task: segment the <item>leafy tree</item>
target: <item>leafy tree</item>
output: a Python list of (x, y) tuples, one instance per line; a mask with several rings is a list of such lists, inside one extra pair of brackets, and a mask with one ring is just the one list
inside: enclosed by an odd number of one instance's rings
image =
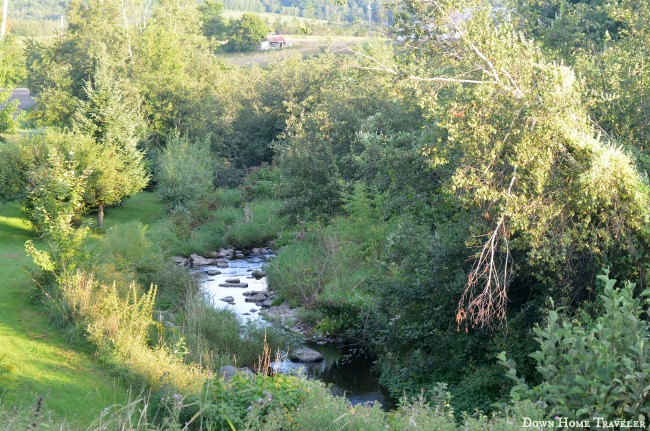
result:
[[(397, 12), (396, 28), (410, 54), (402, 69), (386, 72), (409, 75), (414, 89), (422, 91), (423, 101), (440, 131), (438, 138), (422, 149), (434, 168), (445, 174), (444, 195), (471, 215), (472, 230), (465, 244), (478, 251), (470, 257), (472, 262), (458, 312), (458, 321), (485, 327), (505, 319), (508, 287), (532, 276), (545, 286), (560, 286), (566, 298), (586, 298), (581, 286), (585, 279), (593, 279), (600, 266), (608, 261), (621, 259), (629, 252), (620, 250), (621, 241), (638, 241), (642, 235), (641, 228), (647, 219), (647, 191), (629, 157), (613, 146), (593, 138), (594, 132), (581, 102), (581, 93), (572, 71), (547, 61), (536, 45), (516, 33), (508, 10), (496, 10), (482, 1), (469, 1), (461, 6), (456, 2), (438, 2), (424, 5), (415, 1), (403, 1)], [(438, 94), (437, 98), (428, 97), (425, 88)], [(459, 8), (473, 11), (459, 17)], [(422, 22), (436, 23), (430, 26), (421, 26)]]
[(10, 36), (6, 36), (0, 43), (0, 86), (6, 89), (7, 87), (14, 86), (25, 79), (26, 75), (25, 62), (25, 57), (23, 49), (19, 41)]
[[(617, 262), (619, 274), (644, 280), (647, 268), (648, 189), (629, 154), (610, 142), (599, 140), (582, 99), (582, 87), (572, 70), (548, 59), (537, 45), (517, 32), (509, 8), (495, 10), (483, 1), (419, 2), (400, 0), (394, 30), (400, 54), (395, 61), (360, 50), (355, 68), (394, 76), (393, 89), (416, 100), (425, 123), (418, 127), (392, 128), (375, 126), (368, 118), (354, 135), (365, 156), (356, 168), (363, 178), (391, 191), (387, 208), (398, 220), (398, 228), (390, 237), (382, 260), (387, 276), (379, 278), (371, 321), (357, 324), (369, 331), (370, 346), (377, 352), (383, 381), (397, 393), (447, 380), (457, 401), (467, 408), (488, 408), (495, 398), (506, 396), (508, 389), (488, 354), (501, 344), (528, 362), (523, 372), (528, 379), (534, 371), (525, 352), (531, 352), (530, 330), (548, 296), (571, 308), (594, 298), (594, 291), (585, 287), (606, 263)], [(320, 123), (321, 139), (330, 149), (333, 132)], [(300, 142), (313, 143), (303, 135), (294, 144), (299, 150)], [(354, 153), (338, 146), (336, 154)], [(508, 320), (508, 331), (499, 329)]]
[(92, 80), (86, 82), (85, 90), (86, 98), (79, 105), (73, 117), (73, 127), (83, 134), (93, 138), (94, 148), (88, 150), (84, 165), (92, 168), (92, 173), (89, 177), (85, 195), (86, 204), (91, 208), (96, 208), (98, 216), (98, 227), (103, 228), (104, 206), (117, 203), (141, 190), (147, 185), (149, 178), (144, 165), (143, 154), (138, 148), (139, 139), (142, 134), (143, 122), (139, 112), (130, 99), (120, 82), (116, 80), (104, 61), (98, 64)]
[[(370, 175), (375, 173), (373, 162), (364, 160), (364, 135), (391, 136), (420, 126), (416, 108), (404, 94), (396, 94), (392, 78), (385, 74), (374, 74), (362, 70), (347, 57), (337, 57), (333, 55), (323, 55), (305, 62), (289, 75), (291, 88), (283, 103), (290, 114), (286, 119), (285, 130), (275, 142), (276, 160), (285, 180), (288, 200), (285, 208), (286, 212), (302, 218), (330, 217), (340, 213), (343, 193), (351, 191), (352, 183), (362, 178), (372, 183)], [(368, 47), (364, 54), (370, 53), (388, 61), (393, 53), (387, 48), (379, 45)]]
[(222, 3), (216, 0), (208, 0), (200, 5), (198, 9), (200, 15), (201, 25), (201, 31), (206, 37), (213, 38), (220, 40), (227, 34), (228, 26), (223, 16), (223, 12), (224, 8)]
[(27, 241), (26, 246), (28, 253), (33, 256), (35, 261), (43, 270), (52, 271), (71, 269), (75, 262), (72, 258), (77, 252), (86, 233), (86, 229), (76, 229), (73, 225), (73, 221), (82, 208), (85, 183), (89, 170), (78, 173), (78, 163), (67, 159), (55, 149), (51, 149), (46, 162), (30, 173), (28, 185), (27, 209), (35, 228), (50, 246), (51, 252), (38, 250), (31, 241)]
[(23, 50), (14, 38), (10, 37), (5, 37), (0, 43), (0, 88), (4, 89), (0, 94), (0, 104), (4, 105), (0, 111), (0, 133), (13, 132), (18, 126), (15, 116), (19, 103), (18, 99), (9, 103), (13, 87), (25, 78), (25, 70)]
[(520, 9), (525, 18), (525, 28), (539, 39), (550, 55), (572, 66), (584, 80), (585, 90), (582, 97), (592, 117), (608, 138), (623, 145), (635, 154), (643, 170), (650, 171), (650, 155), (647, 143), (650, 136), (650, 106), (647, 102), (649, 96), (647, 82), (650, 77), (646, 64), (650, 51), (650, 26), (645, 18), (650, 12), (650, 5), (646, 2), (637, 2), (605, 0), (593, 0), (567, 1), (551, 0), (540, 6), (533, 2), (523, 2)]
[(156, 171), (156, 178), (161, 199), (170, 212), (183, 211), (193, 214), (198, 210), (203, 199), (213, 188), (212, 180), (214, 176), (215, 166), (208, 141), (193, 142), (184, 137), (176, 136), (169, 140), (158, 158), (158, 165)]
[(256, 15), (252, 14), (244, 14), (237, 20), (232, 23), (228, 41), (224, 46), (225, 50), (230, 52), (251, 51), (256, 49), (263, 40), (265, 36), (269, 33), (269, 29), (263, 19)]

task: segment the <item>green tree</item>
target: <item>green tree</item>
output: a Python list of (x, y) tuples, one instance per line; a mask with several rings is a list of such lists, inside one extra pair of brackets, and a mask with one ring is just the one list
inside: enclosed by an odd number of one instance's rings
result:
[[(443, 190), (445, 197), (472, 214), (471, 232), (465, 244), (473, 249), (466, 287), (460, 301), (458, 321), (488, 327), (496, 321), (505, 322), (509, 286), (531, 276), (549, 288), (561, 288), (563, 297), (586, 298), (581, 286), (585, 279), (592, 279), (604, 262), (624, 259), (632, 250), (623, 251), (625, 241), (639, 241), (648, 218), (647, 191), (629, 156), (609, 143), (597, 140), (581, 98), (581, 89), (572, 70), (547, 60), (536, 45), (516, 32), (509, 9), (496, 10), (483, 1), (421, 3), (408, 0), (399, 3), (396, 27), (409, 53), (400, 69), (386, 72), (408, 76), (414, 90), (421, 91), (421, 100), (440, 131), (439, 137), (422, 149), (433, 168), (446, 176)], [(437, 23), (422, 27), (421, 22)], [(625, 270), (635, 271), (633, 264)]]
[(158, 158), (158, 164), (155, 177), (158, 183), (158, 189), (162, 202), (166, 205), (169, 212), (188, 212), (192, 215), (196, 213), (205, 197), (213, 188), (213, 181), (215, 170), (215, 165), (208, 140), (193, 142), (184, 137), (175, 136), (168, 141)]
[(138, 143), (143, 133), (144, 123), (137, 106), (120, 81), (116, 79), (104, 61), (99, 62), (92, 80), (86, 81), (85, 92), (85, 100), (81, 101), (73, 116), (73, 128), (82, 134), (91, 137), (94, 142), (94, 148), (88, 150), (83, 165), (92, 168), (92, 173), (89, 177), (85, 195), (86, 205), (90, 208), (97, 208), (98, 227), (103, 229), (104, 206), (117, 203), (141, 190), (148, 184), (149, 176), (145, 168), (143, 152), (138, 149)]
[(252, 14), (243, 14), (241, 18), (232, 23), (228, 41), (224, 47), (226, 51), (234, 52), (247, 51), (251, 51), (257, 49), (260, 44), (268, 33), (269, 29), (263, 19), (256, 15)]
[(18, 126), (18, 122), (15, 117), (19, 101), (17, 100), (9, 102), (14, 87), (25, 78), (25, 61), (23, 49), (13, 37), (9, 36), (0, 41), (0, 86), (3, 90), (0, 91), (0, 103), (3, 107), (0, 111), (0, 133), (13, 132)]
[[(399, 1), (394, 32), (400, 55), (395, 63), (360, 51), (356, 68), (382, 72), (396, 78), (395, 89), (415, 97), (426, 122), (417, 134), (413, 128), (406, 137), (388, 133), (364, 138), (367, 153), (379, 156), (376, 180), (384, 179), (394, 191), (404, 191), (421, 204), (404, 206), (409, 210), (389, 239), (383, 263), (389, 276), (376, 288), (377, 301), (369, 338), (377, 352), (383, 381), (399, 393), (414, 387), (431, 387), (435, 381), (448, 381), (458, 400), (464, 399), (464, 408), (485, 407), (509, 390), (490, 360), (489, 351), (502, 344), (528, 362), (530, 326), (538, 319), (548, 295), (570, 309), (595, 297), (594, 291), (585, 287), (606, 264), (616, 262), (619, 277), (644, 279), (647, 269), (648, 189), (629, 154), (610, 142), (599, 139), (583, 100), (583, 88), (572, 70), (548, 58), (540, 47), (517, 31), (512, 9), (494, 9), (486, 1), (424, 1)], [(409, 158), (381, 160), (381, 154), (415, 155), (428, 169), (403, 164)], [(388, 199), (394, 203), (410, 201), (395, 194)], [(535, 372), (529, 363), (524, 372), (527, 378)], [(404, 184), (416, 172), (416, 180)], [(507, 322), (508, 332), (499, 328)], [(429, 187), (423, 180), (429, 175)]]
[(523, 2), (520, 9), (526, 19), (522, 21), (526, 29), (541, 41), (548, 54), (573, 67), (584, 80), (585, 90), (582, 97), (593, 119), (610, 140), (620, 143), (635, 154), (643, 170), (650, 171), (650, 152), (648, 145), (650, 134), (650, 105), (647, 101), (650, 95), (647, 83), (650, 78), (647, 60), (650, 55), (650, 24), (646, 18), (650, 12), (650, 4), (643, 2), (604, 0), (583, 0), (577, 1), (551, 0), (540, 5), (535, 2)]
[(223, 12), (224, 8), (222, 3), (216, 0), (208, 0), (199, 6), (198, 10), (200, 15), (202, 33), (207, 37), (219, 40), (225, 37), (228, 30), (228, 26), (223, 16)]
[(78, 173), (78, 162), (69, 160), (55, 149), (51, 149), (45, 162), (29, 174), (28, 187), (28, 194), (26, 204), (28, 212), (36, 230), (50, 246), (51, 252), (38, 250), (31, 241), (27, 241), (26, 246), (28, 252), (42, 269), (48, 271), (55, 271), (72, 269), (67, 263), (74, 264), (73, 257), (77, 252), (86, 233), (86, 229), (76, 229), (73, 225), (74, 218), (80, 213), (82, 208), (85, 183), (89, 170)]

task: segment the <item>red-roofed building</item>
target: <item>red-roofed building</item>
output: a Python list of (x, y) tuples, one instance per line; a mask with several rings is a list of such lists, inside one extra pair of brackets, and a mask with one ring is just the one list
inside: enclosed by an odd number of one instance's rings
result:
[(279, 48), (283, 48), (287, 47), (287, 43), (286, 41), (282, 36), (270, 34), (266, 38), (270, 48), (276, 49)]

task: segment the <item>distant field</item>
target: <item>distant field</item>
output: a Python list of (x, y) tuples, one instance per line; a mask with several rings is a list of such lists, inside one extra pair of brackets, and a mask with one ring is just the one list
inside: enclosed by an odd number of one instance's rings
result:
[(326, 48), (331, 43), (330, 50), (334, 52), (341, 52), (346, 50), (346, 46), (355, 45), (370, 40), (365, 37), (341, 36), (332, 36), (328, 38), (324, 36), (298, 35), (283, 35), (284, 39), (292, 44), (292, 47), (280, 50), (259, 51), (243, 53), (225, 53), (217, 54), (217, 57), (224, 61), (242, 66), (251, 66), (256, 65), (264, 67), (271, 61), (289, 56), (296, 55), (308, 56), (317, 53), (322, 49)]
[(327, 20), (314, 19), (280, 14), (261, 12), (252, 12), (229, 10), (224, 10), (223, 16), (229, 20), (235, 19), (239, 19), (243, 14), (253, 14), (257, 15), (261, 17), (265, 20), (274, 23), (278, 18), (282, 24), (290, 23), (296, 18), (301, 25), (310, 24), (318, 24), (323, 25), (327, 24)]

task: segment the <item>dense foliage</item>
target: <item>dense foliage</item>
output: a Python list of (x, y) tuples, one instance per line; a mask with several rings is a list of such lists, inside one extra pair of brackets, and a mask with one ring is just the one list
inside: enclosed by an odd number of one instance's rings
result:
[[(46, 130), (0, 147), (0, 193), (5, 200), (22, 196), (36, 228), (51, 245), (49, 251), (29, 245), (29, 251), (51, 280), (52, 297), (76, 330), (89, 337), (100, 354), (131, 377), (163, 392), (168, 418), (225, 428), (310, 429), (321, 419), (348, 429), (456, 428), (459, 420), (470, 430), (489, 425), (485, 417), (463, 418), (463, 412), (489, 412), (515, 398), (539, 403), (516, 404), (515, 409), (533, 409), (536, 416), (648, 418), (647, 302), (650, 235), (647, 138), (648, 118), (646, 53), (650, 42), (644, 2), (637, 11), (631, 2), (599, 1), (500, 2), (501, 8), (486, 0), (392, 1), (392, 27), (384, 29), (392, 41), (372, 40), (341, 55), (327, 50), (313, 57), (281, 56), (261, 68), (224, 65), (215, 54), (225, 32), (219, 4), (163, 0), (149, 11), (145, 2), (123, 2), (128, 14), (115, 2), (71, 2), (68, 28), (56, 39), (27, 44), (28, 80), (39, 104), (29, 120)], [(385, 415), (373, 407), (355, 407), (327, 397), (327, 408), (318, 415), (317, 390), (297, 380), (261, 375), (226, 383), (210, 375), (234, 355), (252, 363), (264, 329), (251, 324), (242, 330), (234, 316), (215, 311), (184, 271), (164, 263), (172, 254), (210, 253), (228, 245), (243, 249), (271, 244), (279, 250), (268, 270), (270, 287), (294, 308), (316, 336), (337, 337), (373, 358), (381, 381), (395, 397), (406, 396), (398, 412)], [(148, 227), (128, 223), (108, 232), (98, 242), (85, 242), (86, 229), (77, 227), (85, 210), (116, 204), (143, 187), (151, 175), (166, 214)], [(231, 25), (225, 49), (248, 50), (269, 31), (261, 19), (247, 14)], [(160, 329), (157, 344), (149, 335), (153, 305), (179, 315), (180, 329)], [(316, 17), (321, 1), (263, 3), (269, 10), (297, 7)], [(159, 380), (161, 370), (173, 374), (169, 387)], [(279, 333), (267, 339), (276, 347), (284, 342)], [(497, 352), (508, 370), (509, 381), (495, 359)], [(145, 366), (154, 359), (165, 365), (156, 371)], [(615, 290), (613, 279), (634, 281)], [(608, 266), (608, 277), (597, 277)]]

